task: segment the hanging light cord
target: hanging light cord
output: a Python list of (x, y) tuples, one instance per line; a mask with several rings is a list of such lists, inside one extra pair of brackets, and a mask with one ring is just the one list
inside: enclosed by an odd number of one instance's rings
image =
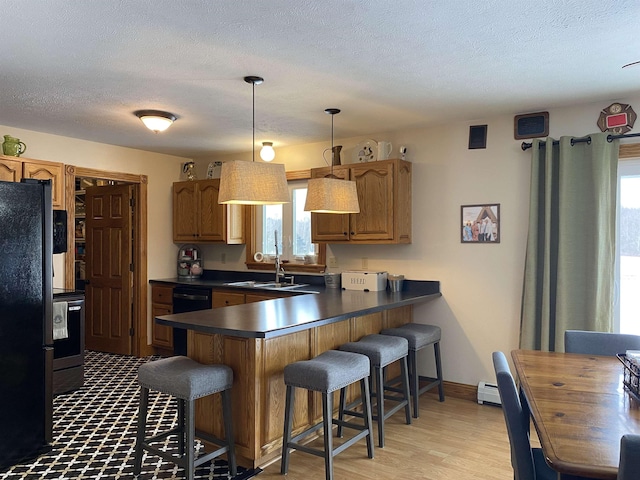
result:
[(252, 161), (255, 162), (255, 85), (260, 84), (264, 82), (264, 78), (257, 76), (244, 76), (244, 81), (252, 84), (252, 139), (253, 143), (252, 148)]
[[(332, 159), (330, 167), (330, 176), (333, 177), (334, 152), (334, 116), (339, 113), (340, 113), (340, 109), (334, 108), (325, 109), (325, 113), (330, 114), (332, 119), (331, 124), (331, 159)], [(323, 157), (324, 159), (324, 154)], [(326, 158), (325, 161), (326, 163)]]
[(334, 149), (334, 114), (332, 114), (331, 117), (332, 121), (331, 122), (331, 160), (332, 158), (331, 165), (331, 176), (333, 176), (334, 152), (333, 147)]
[(252, 82), (252, 144), (253, 148), (252, 153), (252, 161), (255, 162), (255, 82)]

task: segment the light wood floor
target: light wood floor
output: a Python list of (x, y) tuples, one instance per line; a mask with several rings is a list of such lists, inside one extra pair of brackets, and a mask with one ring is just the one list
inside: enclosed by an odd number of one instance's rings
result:
[[(410, 425), (404, 424), (404, 411), (399, 411), (385, 422), (386, 439), (385, 448), (374, 447), (374, 459), (368, 459), (364, 439), (334, 457), (334, 476), (336, 480), (395, 479), (462, 480), (468, 479), (499, 480), (513, 480), (513, 472), (510, 462), (510, 449), (502, 412), (499, 407), (478, 404), (470, 401), (447, 397), (444, 403), (437, 402), (437, 396), (426, 394), (420, 398), (421, 416)], [(325, 478), (323, 458), (295, 451), (291, 454), (289, 471), (286, 477), (280, 476), (280, 460), (267, 466), (257, 479), (264, 480), (321, 480)], [(321, 439), (313, 442), (314, 447), (323, 445)], [(377, 433), (376, 429), (373, 443), (377, 446)]]

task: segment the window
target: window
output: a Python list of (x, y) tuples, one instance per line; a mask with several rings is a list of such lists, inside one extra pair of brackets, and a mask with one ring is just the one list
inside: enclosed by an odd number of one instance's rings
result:
[(638, 293), (640, 289), (640, 160), (620, 161), (618, 172), (619, 180), (618, 187), (618, 221), (616, 267), (616, 291), (617, 295), (616, 308), (616, 320), (614, 329), (619, 332), (640, 335), (640, 323), (637, 318), (640, 311), (640, 297)]
[[(255, 251), (262, 252), (266, 259), (262, 264), (252, 261), (255, 252), (248, 252), (247, 261), (250, 268), (261, 269), (268, 268), (267, 264), (273, 264), (272, 256), (276, 253), (275, 243), (276, 237), (273, 232), (277, 232), (278, 250), (281, 259), (288, 262), (287, 270), (300, 270), (310, 272), (320, 272), (324, 270), (325, 246), (311, 243), (311, 213), (303, 211), (307, 196), (307, 177), (298, 176), (295, 180), (289, 180), (289, 191), (291, 195), (291, 203), (280, 205), (267, 205), (255, 207), (255, 217), (253, 230), (255, 237)], [(305, 262), (305, 255), (317, 255), (317, 260), (309, 263), (309, 259)]]

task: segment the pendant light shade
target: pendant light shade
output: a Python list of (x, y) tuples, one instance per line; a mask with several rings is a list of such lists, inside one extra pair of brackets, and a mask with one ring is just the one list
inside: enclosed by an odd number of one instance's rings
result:
[(280, 164), (260, 163), (255, 163), (255, 85), (264, 82), (263, 78), (255, 76), (248, 76), (244, 78), (245, 82), (253, 84), (253, 158), (252, 162), (242, 161), (231, 161), (223, 163), (221, 170), (220, 188), (218, 202), (222, 204), (267, 205), (289, 203), (290, 199), (284, 165)]
[(280, 164), (271, 164), (241, 161), (230, 161), (222, 163), (221, 172), (221, 179), (219, 195), (219, 203), (226, 204), (265, 205), (289, 203), (290, 201), (284, 165)]
[(308, 180), (308, 188), (305, 206), (305, 211), (317, 213), (333, 213), (337, 214), (358, 213), (360, 212), (356, 186), (356, 182), (333, 178), (316, 178)]
[[(336, 214), (359, 213), (360, 211), (356, 185), (355, 181), (344, 180), (333, 177), (333, 160), (331, 166), (331, 176), (322, 178), (313, 178), (308, 181), (307, 195), (304, 210), (316, 213), (329, 213)], [(332, 114), (331, 135), (331, 149), (333, 153), (333, 119), (336, 114), (341, 112), (338, 108), (325, 109), (325, 113)]]
[(166, 130), (176, 120), (176, 116), (168, 112), (153, 110), (140, 110), (133, 113), (145, 124), (145, 126), (156, 133)]

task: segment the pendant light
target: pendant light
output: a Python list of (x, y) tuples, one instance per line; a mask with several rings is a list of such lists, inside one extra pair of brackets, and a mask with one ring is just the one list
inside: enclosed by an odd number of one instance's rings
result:
[(275, 157), (275, 152), (273, 148), (273, 143), (271, 142), (263, 142), (262, 144), (263, 146), (260, 152), (260, 156), (265, 162), (269, 162), (273, 160)]
[[(304, 210), (316, 213), (328, 213), (337, 214), (358, 213), (360, 212), (356, 186), (355, 181), (343, 180), (333, 176), (333, 160), (331, 166), (331, 172), (328, 177), (320, 178), (313, 178), (308, 181), (307, 195)], [(341, 111), (335, 108), (325, 109), (325, 113), (330, 114), (332, 119), (331, 128), (331, 150), (333, 155), (334, 149), (334, 116)]]
[(255, 158), (255, 85), (263, 83), (264, 78), (256, 76), (246, 76), (244, 81), (253, 85), (253, 156), (251, 162), (243, 161), (231, 161), (222, 163), (219, 196), (219, 204), (267, 205), (289, 203), (290, 200), (286, 177), (285, 169), (283, 164), (256, 163)]
[(176, 120), (176, 116), (172, 113), (156, 110), (140, 110), (133, 113), (144, 123), (144, 125), (149, 129), (156, 133), (166, 130)]

